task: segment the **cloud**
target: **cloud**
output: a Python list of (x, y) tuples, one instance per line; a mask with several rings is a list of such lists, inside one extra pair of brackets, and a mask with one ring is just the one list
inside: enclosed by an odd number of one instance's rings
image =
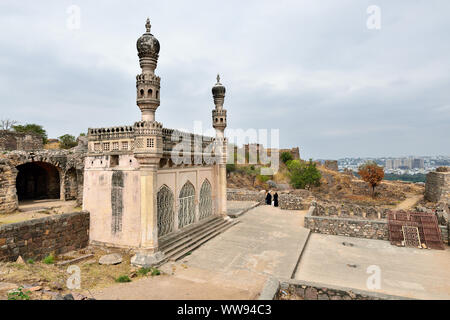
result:
[(81, 10), (81, 30), (66, 29), (67, 9), (73, 1), (19, 2), (5, 0), (0, 3), (0, 28), (7, 31), (0, 34), (0, 73), (1, 117), (43, 124), (52, 138), (66, 133), (77, 134), (93, 127), (131, 124), (141, 116), (135, 102), (135, 75), (140, 73), (135, 43), (144, 30), (145, 18), (150, 15), (153, 33), (162, 45), (156, 73), (161, 77), (161, 104), (156, 116), (166, 127), (192, 129), (196, 119), (210, 128), (213, 103), (210, 90), (219, 71), (227, 88), (226, 106), (230, 128), (280, 128), (281, 147), (300, 146), (303, 157), (334, 158), (349, 156), (385, 156), (449, 154), (448, 133), (450, 129), (449, 99), (450, 69), (448, 33), (450, 29), (449, 14), (450, 2), (443, 0), (432, 6), (424, 2), (378, 0), (377, 4), (381, 9), (381, 29), (377, 31), (366, 29), (367, 8), (373, 2), (352, 0), (334, 1), (205, 1), (76, 1)]

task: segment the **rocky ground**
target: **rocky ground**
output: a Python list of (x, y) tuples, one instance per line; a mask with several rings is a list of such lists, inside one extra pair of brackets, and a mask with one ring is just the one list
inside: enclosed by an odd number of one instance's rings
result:
[(376, 193), (373, 198), (371, 189), (367, 183), (359, 179), (348, 173), (343, 173), (327, 169), (322, 166), (318, 166), (322, 176), (321, 182), (320, 186), (309, 190), (293, 190), (289, 185), (285, 169), (281, 166), (279, 173), (272, 177), (272, 179), (264, 183), (259, 180), (250, 170), (244, 170), (232, 172), (228, 174), (227, 182), (229, 188), (239, 188), (251, 190), (279, 190), (293, 192), (305, 198), (314, 198), (318, 200), (344, 201), (360, 205), (380, 205), (395, 206), (407, 199), (424, 193), (424, 185), (398, 181), (384, 181), (375, 189)]
[[(30, 260), (24, 261), (20, 258), (15, 262), (0, 262), (0, 299), (6, 299), (11, 298), (13, 293), (22, 291), (30, 300), (47, 300), (70, 299), (81, 300), (92, 298), (89, 294), (90, 290), (99, 289), (109, 286), (118, 282), (125, 282), (144, 277), (162, 274), (158, 269), (140, 269), (130, 265), (130, 259), (134, 253), (128, 250), (110, 249), (90, 246), (90, 247), (55, 257), (51, 263)], [(69, 266), (76, 266), (80, 268), (81, 289), (68, 289), (67, 282), (71, 275)], [(119, 259), (113, 255), (119, 255)], [(118, 281), (119, 277), (123, 279)]]

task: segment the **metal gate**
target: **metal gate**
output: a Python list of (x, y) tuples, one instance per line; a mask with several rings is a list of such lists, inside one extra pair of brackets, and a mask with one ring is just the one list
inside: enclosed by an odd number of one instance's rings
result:
[(200, 192), (199, 213), (199, 220), (205, 219), (206, 218), (212, 215), (212, 196), (211, 185), (208, 180), (205, 180), (202, 185)]
[(167, 186), (163, 186), (157, 194), (157, 216), (158, 236), (160, 237), (166, 235), (174, 230), (174, 197), (172, 192)]
[(186, 182), (182, 188), (180, 192), (179, 199), (178, 225), (179, 230), (180, 229), (195, 222), (195, 188), (190, 182)]

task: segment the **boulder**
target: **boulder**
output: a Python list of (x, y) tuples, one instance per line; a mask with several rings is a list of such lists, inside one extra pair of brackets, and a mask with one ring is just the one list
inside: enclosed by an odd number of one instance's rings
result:
[(121, 255), (117, 253), (113, 253), (111, 254), (105, 255), (99, 258), (99, 264), (104, 265), (113, 265), (120, 264), (123, 260)]
[(276, 189), (278, 187), (277, 183), (272, 180), (268, 180), (267, 183), (270, 187)]

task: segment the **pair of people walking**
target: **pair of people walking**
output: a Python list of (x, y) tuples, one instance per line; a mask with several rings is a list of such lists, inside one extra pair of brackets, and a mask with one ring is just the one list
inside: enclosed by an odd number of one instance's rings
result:
[(278, 194), (276, 191), (272, 197), (271, 191), (268, 191), (266, 194), (265, 200), (267, 205), (273, 205), (274, 207), (278, 207)]

